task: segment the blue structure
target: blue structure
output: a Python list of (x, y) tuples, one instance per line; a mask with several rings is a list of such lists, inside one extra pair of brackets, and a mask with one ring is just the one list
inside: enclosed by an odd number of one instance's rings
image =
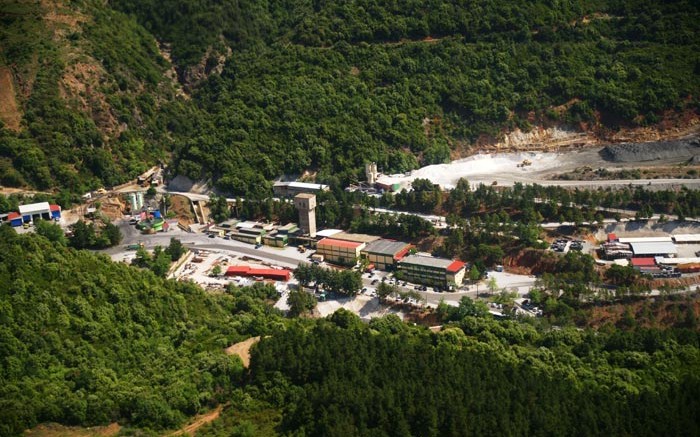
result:
[(21, 215), (15, 212), (13, 212), (8, 215), (8, 219), (10, 223), (11, 226), (15, 227), (22, 226), (23, 224), (23, 220)]
[(161, 219), (162, 217), (161, 212), (158, 210), (154, 210), (152, 214), (155, 219)]

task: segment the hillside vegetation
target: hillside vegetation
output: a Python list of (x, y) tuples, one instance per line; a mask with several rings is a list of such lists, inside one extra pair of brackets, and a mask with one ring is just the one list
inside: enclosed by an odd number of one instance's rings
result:
[(2, 89), (3, 100), (13, 102), (22, 123), (7, 125), (9, 113), (0, 122), (5, 128), (0, 131), (0, 184), (8, 186), (33, 186), (40, 189), (62, 187), (76, 193), (106, 185), (116, 184), (143, 171), (157, 159), (166, 159), (171, 136), (186, 134), (177, 125), (187, 110), (176, 98), (174, 84), (164, 74), (169, 65), (160, 55), (155, 39), (134, 20), (95, 1), (73, 2), (33, 2), (10, 0), (0, 5), (0, 72), (8, 76), (13, 87)]
[[(230, 436), (232, 429), (247, 429), (247, 435), (264, 435), (268, 420), (274, 420), (276, 410), (283, 411), (276, 431), (281, 435), (336, 436), (599, 435), (696, 435), (700, 430), (696, 413), (700, 388), (697, 371), (700, 364), (697, 332), (685, 330), (582, 331), (572, 328), (542, 330), (517, 322), (499, 322), (471, 315), (468, 304), (462, 304), (460, 320), (436, 334), (402, 324), (395, 315), (373, 320), (368, 326), (351, 313), (340, 310), (327, 319), (306, 326), (296, 325), (265, 338), (253, 349), (251, 362), (252, 384), (248, 391), (267, 403), (258, 403), (258, 416), (250, 414), (250, 399), (233, 408), (227, 417), (204, 430), (202, 436)], [(252, 422), (244, 417), (257, 417)]]
[(149, 272), (111, 262), (107, 257), (74, 250), (34, 235), (19, 236), (7, 225), (0, 228), (0, 401), (0, 435), (16, 435), (40, 422), (57, 422), (67, 425), (101, 425), (116, 421), (143, 428), (168, 428), (180, 424), (184, 419), (225, 400), (231, 389), (242, 382), (243, 366), (239, 358), (225, 355), (224, 348), (251, 335), (265, 334), (278, 316), (251, 295), (212, 296), (193, 284), (162, 280)]
[(178, 68), (186, 68), (210, 47), (227, 44), (234, 50), (220, 76), (211, 76), (194, 95), (198, 106), (210, 116), (176, 151), (177, 170), (193, 178), (212, 175), (224, 192), (252, 196), (260, 193), (261, 180), (317, 169), (319, 179), (335, 185), (361, 176), (363, 162), (374, 159), (385, 172), (397, 172), (448, 160), (454, 148), (464, 148), (483, 135), (496, 136), (504, 130), (551, 123), (586, 124), (589, 128), (655, 124), (668, 110), (697, 109), (700, 66), (698, 51), (699, 10), (696, 2), (680, 1), (660, 3), (634, 0), (585, 2), (445, 1), (434, 2), (357, 0), (346, 2), (278, 1), (260, 2), (214, 2), (202, 0), (183, 8), (178, 1), (117, 1), (114, 6), (131, 13), (159, 37), (171, 42)]
[[(20, 134), (4, 130), (5, 184), (63, 185), (78, 189), (83, 174), (110, 184), (136, 173), (146, 163), (173, 153), (174, 172), (196, 179), (212, 178), (220, 190), (229, 194), (262, 197), (269, 195), (268, 181), (283, 174), (315, 173), (317, 178), (336, 186), (360, 177), (363, 162), (374, 159), (389, 174), (443, 161), (467, 152), (477, 140), (492, 139), (508, 131), (555, 124), (590, 130), (653, 125), (672, 113), (697, 113), (700, 78), (700, 10), (696, 1), (653, 2), (640, 0), (556, 1), (393, 1), (356, 0), (343, 2), (297, 0), (243, 1), (116, 0), (107, 5), (89, 0), (62, 6), (82, 18), (73, 26), (49, 22), (44, 6), (9, 3), (16, 10), (3, 15), (3, 41), (2, 63), (12, 67), (17, 84), (37, 76), (25, 102), (19, 98), (24, 115)], [(96, 85), (62, 97), (59, 84), (83, 56)], [(156, 39), (170, 47), (178, 78), (191, 92), (191, 99), (176, 98), (172, 82), (164, 75), (170, 66), (157, 51)], [(47, 37), (25, 41), (33, 33)], [(28, 173), (34, 167), (41, 169), (34, 177)], [(75, 74), (77, 83), (90, 81)]]

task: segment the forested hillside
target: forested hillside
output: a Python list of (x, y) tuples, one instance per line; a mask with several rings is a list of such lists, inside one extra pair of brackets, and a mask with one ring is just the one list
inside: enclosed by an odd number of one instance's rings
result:
[[(3, 185), (64, 186), (77, 190), (98, 181), (113, 184), (173, 151), (174, 171), (194, 179), (212, 178), (225, 193), (259, 198), (270, 194), (268, 181), (283, 174), (300, 174), (307, 170), (323, 181), (339, 186), (360, 176), (363, 162), (374, 159), (385, 172), (403, 171), (468, 152), (477, 139), (494, 138), (512, 129), (556, 125), (592, 130), (653, 125), (672, 113), (697, 113), (700, 84), (700, 5), (690, 0), (654, 2), (644, 0), (550, 1), (392, 1), (356, 0), (345, 2), (299, 0), (241, 1), (116, 0), (107, 4), (94, 1), (61, 4), (53, 9), (43, 3), (5, 2), (2, 18), (0, 65), (11, 69), (22, 118), (20, 125), (2, 131)], [(191, 94), (191, 99), (175, 97), (177, 87), (164, 75), (170, 66), (157, 51), (156, 40), (170, 47), (179, 79)]]
[[(625, 332), (585, 332), (574, 329), (539, 331), (527, 325), (466, 316), (457, 324), (436, 334), (410, 328), (388, 318), (376, 320), (367, 327), (355, 316), (341, 310), (325, 321), (320, 321), (310, 328), (295, 327), (262, 340), (254, 350), (251, 363), (254, 383), (271, 404), (284, 410), (279, 429), (282, 435), (329, 436), (366, 436), (569, 435), (624, 435), (645, 436), (668, 435), (697, 435), (700, 430), (697, 414), (700, 391), (698, 341), (697, 332), (644, 330)], [(210, 435), (226, 435), (213, 426)]]
[(189, 131), (184, 124), (187, 103), (177, 99), (175, 86), (165, 75), (169, 65), (159, 53), (156, 40), (133, 19), (96, 1), (72, 2), (33, 2), (9, 0), (0, 4), (0, 79), (3, 79), (0, 93), (0, 186), (31, 186), (41, 189), (60, 187), (77, 194), (104, 185), (112, 185), (139, 174), (158, 159), (166, 160), (168, 147), (172, 139)]
[(655, 124), (666, 110), (697, 109), (700, 66), (698, 50), (700, 16), (697, 1), (655, 2), (632, 0), (587, 2), (445, 1), (436, 2), (359, 0), (344, 2), (281, 0), (265, 2), (214, 2), (203, 0), (183, 6), (178, 1), (119, 1), (114, 6), (132, 14), (156, 35), (172, 43), (174, 56), (181, 70), (194, 63), (211, 48), (224, 44), (234, 49), (221, 75), (210, 77), (194, 95), (199, 107), (210, 116), (176, 151), (177, 169), (190, 177), (214, 176), (223, 192), (251, 196), (259, 195), (261, 180), (316, 169), (319, 179), (333, 184), (354, 179), (361, 173), (364, 161), (373, 160), (390, 173), (448, 160), (454, 148), (464, 149), (482, 135), (497, 136), (501, 131), (541, 124), (562, 123), (577, 128), (582, 121), (587, 127)]
[(0, 226), (0, 392), (0, 436), (15, 435), (40, 422), (53, 421), (68, 425), (98, 425), (116, 421), (141, 428), (163, 429), (174, 426), (203, 409), (225, 401), (233, 388), (243, 382), (243, 367), (239, 359), (224, 354), (224, 348), (251, 335), (265, 334), (279, 316), (252, 296), (212, 296), (193, 284), (163, 280), (146, 271), (111, 262), (107, 257), (68, 248), (35, 235), (18, 236), (9, 226)]

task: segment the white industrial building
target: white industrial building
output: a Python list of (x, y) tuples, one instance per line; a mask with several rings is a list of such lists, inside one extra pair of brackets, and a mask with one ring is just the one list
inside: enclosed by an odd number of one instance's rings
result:
[(305, 193), (306, 194), (314, 194), (321, 191), (329, 191), (329, 185), (300, 182), (277, 182), (273, 184), (273, 191), (276, 196), (285, 197), (293, 197), (299, 194)]
[(691, 243), (700, 243), (700, 234), (677, 234), (672, 236), (673, 240), (678, 244)]
[(59, 205), (51, 205), (47, 202), (33, 203), (35, 204), (19, 205), (19, 214), (25, 223), (43, 219), (43, 220), (58, 219), (61, 217), (61, 209)]
[(678, 252), (674, 244), (670, 241), (650, 242), (647, 241), (643, 242), (629, 242), (630, 246), (635, 257), (657, 257), (655, 256), (671, 257), (676, 256)]

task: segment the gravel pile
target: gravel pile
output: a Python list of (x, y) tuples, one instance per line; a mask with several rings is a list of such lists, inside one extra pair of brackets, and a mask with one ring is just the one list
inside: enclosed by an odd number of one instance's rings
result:
[(700, 155), (700, 139), (694, 139), (690, 140), (683, 140), (656, 142), (640, 143), (626, 143), (607, 146), (600, 151), (600, 155), (606, 160), (614, 162), (639, 162), (657, 160), (672, 160), (676, 159), (680, 160), (695, 159)]

